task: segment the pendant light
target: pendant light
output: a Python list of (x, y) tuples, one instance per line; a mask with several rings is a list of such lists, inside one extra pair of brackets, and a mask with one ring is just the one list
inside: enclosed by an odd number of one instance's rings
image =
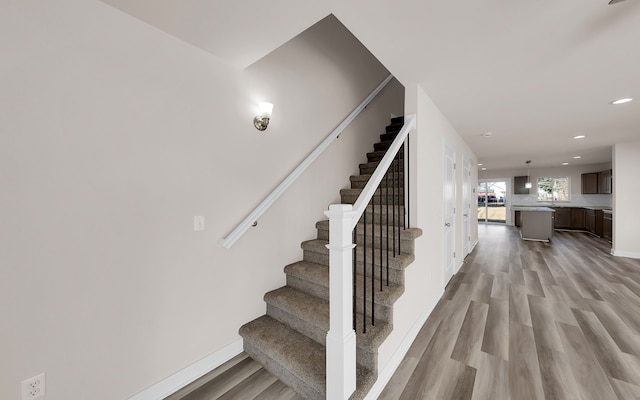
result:
[(532, 184), (530, 180), (530, 171), (529, 166), (531, 162), (531, 160), (527, 160), (526, 162), (527, 166), (527, 181), (525, 185), (525, 188), (530, 189), (532, 188)]

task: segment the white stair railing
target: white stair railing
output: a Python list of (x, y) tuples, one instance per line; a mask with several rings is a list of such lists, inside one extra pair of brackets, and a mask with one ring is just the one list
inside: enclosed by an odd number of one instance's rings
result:
[(218, 242), (219, 245), (228, 249), (253, 225), (302, 174), (340, 135), (343, 131), (394, 77), (390, 74), (352, 112), (304, 159), (250, 214), (227, 236)]
[(353, 317), (353, 297), (352, 250), (354, 246), (352, 232), (391, 165), (409, 133), (416, 125), (416, 116), (413, 114), (405, 117), (404, 124), (354, 204), (333, 204), (325, 214), (329, 219), (329, 260), (330, 292), (329, 296), (330, 306), (330, 326), (326, 342), (326, 398), (334, 400), (347, 400), (356, 389), (356, 335), (352, 325)]

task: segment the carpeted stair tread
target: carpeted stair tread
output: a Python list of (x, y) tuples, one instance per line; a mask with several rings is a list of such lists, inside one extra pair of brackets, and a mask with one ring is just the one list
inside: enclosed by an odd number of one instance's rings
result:
[[(326, 247), (329, 241), (320, 239), (312, 239), (301, 243), (301, 247), (304, 251), (326, 256), (322, 259), (327, 261), (321, 263), (311, 260), (305, 260), (306, 262), (310, 262), (315, 265), (320, 265), (324, 267), (328, 267), (328, 261), (329, 251)], [(389, 268), (403, 269), (412, 263), (415, 258), (413, 254), (409, 254), (402, 253), (389, 257)], [(356, 246), (356, 256), (358, 261), (363, 261), (364, 251), (363, 246)], [(379, 258), (374, 258), (374, 266), (380, 266)], [(370, 254), (371, 249), (370, 246), (367, 250), (367, 254)], [(384, 265), (386, 268), (386, 263)]]
[[(262, 353), (304, 384), (310, 387), (324, 398), (326, 376), (325, 347), (270, 317), (264, 315), (242, 326), (239, 331), (240, 335), (255, 348), (259, 349)], [(255, 358), (262, 358), (261, 355), (248, 353)], [(294, 384), (293, 389), (300, 390)]]
[[(288, 265), (285, 269), (286, 274), (303, 280), (325, 288), (329, 289), (329, 268), (328, 266), (305, 261), (299, 261)], [(374, 297), (374, 303), (389, 307), (400, 297), (404, 290), (402, 286), (389, 282), (389, 285), (383, 284), (384, 290), (379, 292), (377, 289)], [(371, 300), (371, 288), (369, 283), (366, 288), (367, 299)], [(313, 294), (328, 301), (328, 290), (325, 294), (321, 295)], [(355, 297), (362, 298), (363, 296), (362, 290), (358, 290)], [(375, 279), (374, 289), (380, 287), (379, 280)]]

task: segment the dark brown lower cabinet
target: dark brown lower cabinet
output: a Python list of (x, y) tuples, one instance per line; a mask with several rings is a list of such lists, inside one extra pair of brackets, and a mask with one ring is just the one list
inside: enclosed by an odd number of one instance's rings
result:
[(559, 229), (571, 229), (571, 208), (563, 207), (559, 207), (555, 208), (554, 219), (554, 228)]
[(571, 208), (571, 229), (581, 230), (585, 229), (585, 211), (587, 211), (583, 208)]
[(594, 231), (595, 235), (600, 236), (598, 237), (603, 237), (603, 222), (604, 214), (603, 210), (596, 210), (595, 213), (595, 224)]
[(514, 224), (516, 227), (521, 227), (521, 212), (519, 211), (515, 211), (515, 216), (514, 214), (515, 219)]
[(605, 239), (610, 240), (612, 239), (612, 214), (606, 213), (604, 213), (603, 220), (603, 233), (602, 237)]
[(595, 233), (595, 231), (596, 211), (592, 209), (586, 209), (585, 212), (585, 228), (588, 232), (593, 233)]

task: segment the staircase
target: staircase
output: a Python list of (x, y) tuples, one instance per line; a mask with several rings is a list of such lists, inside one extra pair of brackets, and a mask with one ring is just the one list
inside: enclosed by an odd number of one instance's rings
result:
[[(326, 367), (325, 362), (325, 342), (329, 324), (329, 251), (326, 247), (329, 237), (329, 221), (318, 221), (316, 225), (318, 239), (302, 242), (303, 259), (284, 268), (287, 285), (265, 294), (266, 314), (242, 326), (239, 331), (244, 340), (244, 350), (268, 370), (307, 399), (316, 400), (325, 400)], [(355, 229), (356, 245), (356, 280), (360, 286), (355, 295), (357, 346), (357, 388), (351, 399), (363, 399), (377, 378), (378, 364), (378, 348), (392, 331), (393, 304), (404, 292), (404, 270), (414, 259), (414, 240), (422, 234), (420, 229), (403, 229), (404, 212), (402, 191), (398, 188), (389, 188), (384, 178), (374, 197), (377, 203), (375, 209), (369, 204), (366, 213), (367, 217), (366, 251), (368, 260), (366, 266), (367, 282), (363, 291), (362, 284), (365, 275), (364, 254), (365, 233), (364, 214)], [(342, 203), (353, 204), (389, 146), (403, 125), (403, 117), (392, 119), (384, 134), (380, 135), (381, 142), (375, 144), (373, 152), (367, 154), (368, 162), (360, 165), (360, 175), (351, 177), (351, 189), (341, 189)], [(388, 281), (381, 282), (376, 277), (371, 288), (371, 268), (378, 272), (382, 258), (386, 262), (387, 258), (378, 256), (381, 248), (386, 251), (387, 246), (391, 253), (388, 258)], [(395, 179), (397, 187), (404, 180), (402, 162), (396, 161), (392, 168), (396, 172), (388, 172), (389, 183)], [(401, 237), (394, 256), (387, 235), (391, 238), (394, 232)], [(387, 221), (387, 214), (396, 225), (380, 229), (379, 221)], [(375, 325), (371, 324), (370, 310), (366, 316), (362, 314), (364, 306), (368, 310), (374, 309)], [(379, 208), (378, 195), (382, 191), (384, 202), (391, 203)], [(371, 223), (375, 216), (374, 229), (371, 235)]]

